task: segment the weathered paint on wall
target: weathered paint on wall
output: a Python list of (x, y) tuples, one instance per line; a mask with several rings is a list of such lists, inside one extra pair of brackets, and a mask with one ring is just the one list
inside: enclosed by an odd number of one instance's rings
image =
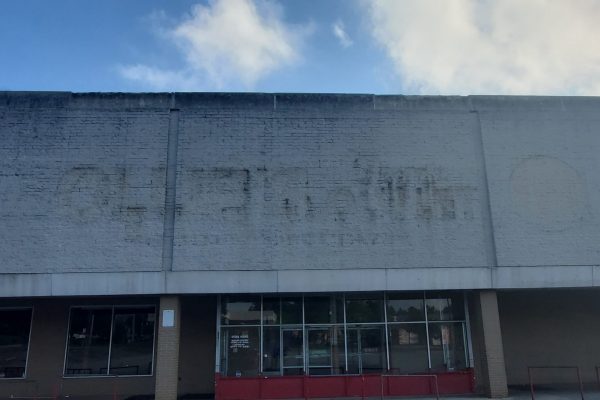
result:
[[(600, 223), (600, 178), (595, 172), (600, 165), (599, 99), (489, 96), (443, 97), (297, 94), (92, 94), (4, 92), (0, 94), (0, 220), (0, 289), (7, 296), (149, 293), (279, 292), (349, 290), (594, 286), (598, 284)], [(162, 252), (170, 231), (165, 226), (165, 187), (175, 185), (174, 225), (173, 256)], [(177, 138), (169, 146), (169, 122), (172, 109), (178, 109)], [(167, 153), (176, 154), (174, 182), (167, 182)]]

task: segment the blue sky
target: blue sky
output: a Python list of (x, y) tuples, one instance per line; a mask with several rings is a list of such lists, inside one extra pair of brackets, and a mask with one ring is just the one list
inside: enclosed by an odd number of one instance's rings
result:
[(223, 0), (88, 0), (22, 0), (4, 2), (0, 16), (0, 90), (137, 91), (228, 91), (444, 94), (533, 94), (600, 95), (600, 0), (502, 0)]

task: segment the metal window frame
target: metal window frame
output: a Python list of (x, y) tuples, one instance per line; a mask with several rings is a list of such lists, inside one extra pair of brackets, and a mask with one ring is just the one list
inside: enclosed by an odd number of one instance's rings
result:
[[(85, 305), (70, 305), (65, 344), (62, 378), (66, 379), (115, 378), (125, 378), (148, 377), (154, 376), (155, 369), (156, 343), (158, 331), (158, 321), (159, 317), (156, 304), (111, 304), (101, 305), (93, 304)], [(110, 375), (110, 358), (112, 350), (112, 338), (115, 310), (120, 308), (153, 308), (155, 316), (154, 320), (151, 373), (134, 375), (130, 374), (118, 375)], [(72, 310), (75, 308), (92, 310), (107, 309), (111, 308), (111, 324), (109, 340), (109, 351), (107, 361), (107, 374), (98, 375), (66, 375), (66, 364), (69, 347), (69, 339), (72, 315)]]
[[(259, 375), (264, 374), (263, 354), (264, 350), (264, 297), (277, 297), (279, 302), (279, 324), (268, 324), (268, 327), (279, 327), (279, 343), (281, 348), (283, 341), (283, 331), (289, 329), (302, 330), (303, 344), (302, 353), (303, 361), (302, 365), (288, 368), (302, 368), (304, 374), (309, 374), (309, 367), (308, 330), (315, 329), (330, 329), (334, 327), (343, 327), (345, 375), (348, 373), (348, 329), (375, 326), (383, 327), (385, 338), (386, 372), (391, 370), (389, 335), (391, 327), (403, 325), (420, 324), (425, 326), (427, 350), (427, 361), (428, 371), (432, 369), (431, 351), (430, 324), (455, 324), (460, 323), (463, 331), (463, 343), (466, 367), (473, 367), (473, 357), (470, 330), (470, 323), (466, 292), (462, 292), (465, 314), (464, 319), (441, 320), (430, 321), (427, 311), (427, 300), (439, 298), (435, 296), (449, 291), (430, 291), (434, 296), (428, 296), (428, 291), (423, 290), (416, 299), (422, 299), (424, 308), (424, 319), (416, 321), (389, 321), (387, 308), (389, 299), (388, 295), (395, 293), (387, 291), (358, 293), (366, 295), (382, 293), (383, 307), (383, 322), (347, 322), (347, 292), (288, 294), (248, 294), (260, 297), (260, 320), (258, 324), (231, 324), (223, 325), (221, 319), (223, 296), (218, 295), (217, 302), (217, 330), (215, 366), (215, 372), (224, 374), (222, 362), (223, 352), (223, 328), (259, 328)], [(331, 300), (337, 300), (335, 296), (340, 296), (343, 304), (343, 322), (306, 324), (306, 299), (312, 297), (327, 297)], [(302, 323), (284, 324), (282, 320), (282, 300), (288, 297), (293, 297), (301, 299), (302, 315)], [(283, 358), (283, 353), (280, 352), (279, 373), (283, 377), (285, 368)]]
[(34, 318), (33, 320), (35, 305), (29, 306), (4, 307), (0, 307), (0, 311), (10, 311), (27, 310), (31, 310), (27, 346), (24, 371), (23, 376), (19, 377), (0, 377), (0, 381), (13, 380), (22, 380), (27, 379), (28, 366), (29, 362), (29, 357), (31, 345), (31, 340)]

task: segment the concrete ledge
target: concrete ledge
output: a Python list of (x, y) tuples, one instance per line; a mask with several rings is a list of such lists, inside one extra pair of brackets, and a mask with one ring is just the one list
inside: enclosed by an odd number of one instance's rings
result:
[(520, 288), (547, 288), (570, 287), (584, 287), (595, 286), (599, 283), (594, 281), (594, 266), (539, 266), (535, 267), (527, 266), (520, 266), (518, 267), (499, 267), (492, 270), (494, 288), (505, 288), (509, 289)]
[(164, 286), (164, 277), (162, 272), (125, 272), (121, 273), (74, 273), (52, 274), (51, 280), (52, 284), (52, 296), (89, 295), (152, 294), (158, 294), (163, 292)]
[(38, 274), (16, 273), (0, 274), (0, 297), (133, 295), (193, 293), (272, 293), (407, 290), (516, 289), (539, 288), (582, 287), (600, 286), (600, 266), (524, 266), (520, 267), (482, 267), (378, 269), (295, 270), (219, 271), (147, 272), (71, 273), (46, 273)]
[(51, 296), (52, 294), (51, 274), (45, 274), (0, 274), (0, 296), (5, 297), (21, 297), (44, 296)]
[(266, 271), (200, 271), (168, 272), (165, 276), (166, 280), (165, 285), (166, 293), (247, 293), (270, 292), (277, 292), (277, 271)]
[(461, 267), (457, 268), (430, 268), (424, 269), (420, 268), (406, 269), (389, 269), (386, 290), (433, 290), (456, 289), (474, 289), (491, 288), (492, 284), (490, 268), (486, 267)]

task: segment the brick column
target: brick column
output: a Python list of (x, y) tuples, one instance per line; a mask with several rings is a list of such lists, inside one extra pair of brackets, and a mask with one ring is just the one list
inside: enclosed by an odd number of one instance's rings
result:
[(496, 290), (485, 290), (474, 294), (471, 299), (471, 313), (472, 317), (471, 324), (475, 361), (475, 372), (477, 388), (491, 398), (500, 398), (508, 396), (507, 382), (501, 331), (497, 301)]
[(161, 296), (160, 301), (160, 309), (156, 356), (156, 372), (155, 395), (155, 400), (176, 400), (179, 374), (179, 353), (180, 331), (180, 301), (178, 296)]

